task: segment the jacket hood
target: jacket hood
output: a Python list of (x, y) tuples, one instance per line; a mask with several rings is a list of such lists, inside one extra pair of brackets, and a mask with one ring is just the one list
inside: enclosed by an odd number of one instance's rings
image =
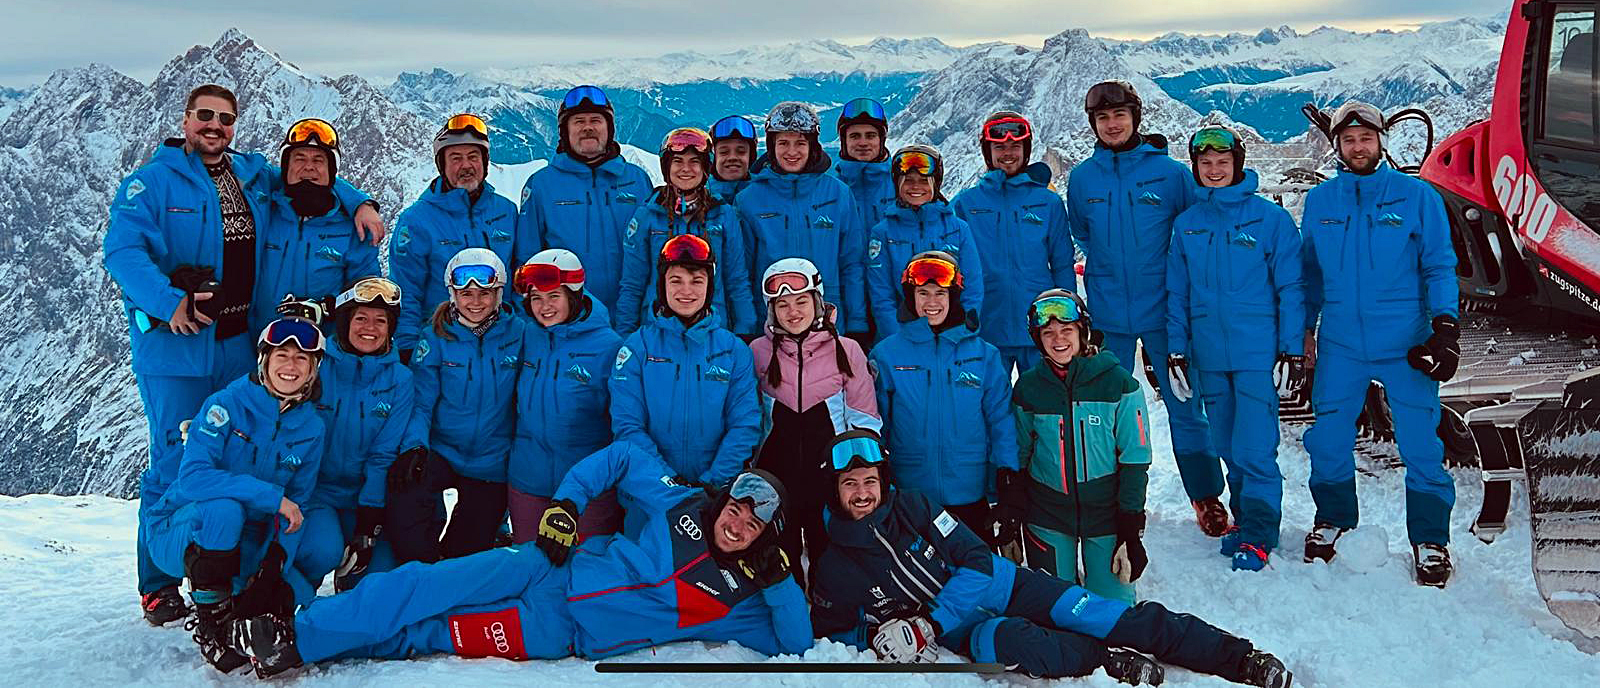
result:
[(707, 315), (690, 326), (686, 326), (678, 316), (670, 313), (663, 315), (652, 312), (650, 324), (666, 333), (682, 335), (698, 341), (706, 341), (709, 337), (711, 332), (722, 327), (723, 319), (719, 309), (714, 305), (707, 307)]
[(834, 164), (831, 157), (824, 153), (810, 159), (807, 164), (801, 171), (792, 174), (779, 172), (770, 151), (761, 155), (754, 163), (751, 168), (752, 180), (756, 180), (765, 175), (769, 175), (780, 178), (802, 175), (821, 174), (828, 171)]
[(1007, 186), (1032, 186), (1048, 187), (1052, 179), (1053, 174), (1048, 164), (1041, 161), (1029, 164), (1017, 175), (1009, 176), (999, 169), (992, 169), (984, 173), (980, 178), (978, 184), (983, 186), (996, 187)]
[(915, 224), (917, 220), (947, 222), (949, 218), (954, 216), (954, 211), (946, 200), (932, 200), (917, 209), (899, 202), (887, 206), (884, 215), (906, 223)]
[(1158, 134), (1143, 134), (1141, 143), (1130, 150), (1117, 152), (1096, 141), (1094, 150), (1089, 159), (1108, 169), (1112, 168), (1112, 161), (1117, 159), (1130, 160), (1137, 162), (1152, 156), (1168, 157), (1168, 142), (1165, 136)]
[[(185, 139), (175, 137), (164, 140), (152, 157), (150, 162), (164, 166), (194, 182), (209, 181), (209, 176), (199, 154), (189, 152), (184, 149)], [(228, 147), (224, 152), (236, 176), (244, 183), (266, 170), (267, 161), (262, 155), (251, 153), (243, 153)]]
[(1246, 168), (1243, 174), (1243, 178), (1240, 182), (1224, 187), (1213, 188), (1209, 187), (1197, 186), (1197, 193), (1202, 202), (1210, 202), (1228, 205), (1233, 205), (1245, 202), (1256, 194), (1259, 184), (1258, 174), (1255, 170)]
[[(436, 177), (429, 185), (419, 200), (424, 201), (450, 216), (465, 216), (473, 205), (469, 192), (459, 188), (444, 189), (444, 179)], [(479, 195), (480, 200), (495, 192), (494, 187), (486, 179), (482, 184), (482, 191)]]

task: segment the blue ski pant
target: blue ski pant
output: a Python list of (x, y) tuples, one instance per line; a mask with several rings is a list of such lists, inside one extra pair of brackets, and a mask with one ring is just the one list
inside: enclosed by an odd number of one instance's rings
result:
[(1307, 430), (1302, 440), (1311, 460), (1309, 487), (1316, 505), (1316, 523), (1354, 529), (1358, 523), (1354, 452), (1357, 429), (1356, 420), (1363, 407), (1370, 380), (1383, 384), (1394, 423), (1396, 442), (1406, 470), (1405, 481), (1408, 535), (1411, 543), (1449, 544), (1449, 519), (1455, 499), (1454, 481), (1443, 465), (1443, 444), (1436, 434), (1440, 416), (1439, 384), (1410, 366), (1403, 358), (1363, 361), (1325, 350), (1318, 357), (1311, 398), (1316, 416), (1313, 427)]
[(1270, 551), (1279, 544), (1283, 479), (1277, 461), (1279, 434), (1277, 391), (1269, 371), (1201, 371), (1202, 396), (1213, 443), (1226, 466), (1230, 509), (1239, 528), (1240, 541)]
[[(136, 543), (138, 589), (141, 594), (153, 592), (179, 583), (181, 579), (167, 575), (152, 560), (143, 537), (147, 521), (147, 512), (160, 498), (176, 476), (183, 449), (179, 426), (184, 421), (196, 417), (205, 399), (234, 380), (250, 372), (255, 366), (252, 341), (249, 335), (239, 335), (217, 343), (213, 369), (206, 376), (173, 376), (135, 373), (136, 384), (144, 407), (149, 433), (150, 463), (141, 476), (139, 520), (139, 536)], [(213, 337), (213, 330), (207, 329), (194, 336)]]
[(403, 658), (425, 654), (450, 653), (473, 657), (496, 656), (512, 659), (557, 659), (572, 655), (576, 627), (567, 610), (566, 593), (570, 567), (553, 567), (537, 547), (496, 549), (431, 564), (412, 562), (390, 571), (372, 574), (350, 591), (319, 600), (295, 615), (296, 643), (302, 659), (309, 662), (349, 658)]
[[(356, 508), (340, 509), (319, 505), (305, 509), (299, 551), (292, 561), (291, 571), (285, 571), (285, 578), (295, 590), (297, 600), (304, 594), (312, 598), (326, 576), (334, 571), (342, 562), (346, 545), (354, 540), (356, 515)], [(380, 537), (374, 548), (367, 572), (372, 573), (389, 570), (396, 566), (395, 557), (386, 537)]]
[[(192, 544), (204, 550), (225, 551), (238, 548), (240, 552), (240, 570), (233, 580), (234, 593), (242, 590), (250, 574), (256, 570), (275, 535), (290, 561), (295, 558), (305, 527), (293, 533), (278, 532), (280, 517), (247, 520), (244, 506), (236, 500), (223, 498), (194, 502), (183, 506), (168, 516), (154, 519), (144, 530), (152, 561), (161, 571), (177, 580), (185, 577), (184, 554)], [(297, 589), (296, 602), (302, 604), (310, 601), (301, 598)]]
[(1155, 368), (1160, 394), (1166, 409), (1174, 455), (1183, 485), (1190, 500), (1195, 501), (1220, 497), (1224, 484), (1221, 462), (1211, 446), (1206, 415), (1199, 396), (1203, 391), (1202, 382), (1192, 377), (1190, 381), (1196, 394), (1187, 401), (1179, 401), (1174, 397), (1166, 380), (1166, 361), (1170, 351), (1166, 331), (1162, 330), (1132, 334), (1105, 332), (1104, 347), (1115, 355), (1136, 378), (1144, 379), (1142, 359), (1135, 358), (1135, 343), (1141, 340)]
[(1100, 596), (1045, 573), (1019, 567), (1005, 613), (956, 630), (940, 639), (948, 647), (963, 648), (974, 661), (1001, 663), (1040, 677), (1086, 676), (1105, 663), (1107, 647), (1125, 647), (1154, 656), (1158, 661), (1234, 680), (1240, 678), (1243, 659), (1253, 648), (1250, 642), (1227, 633), (1194, 616), (1172, 612), (1156, 602), (1143, 602), (1132, 606)]

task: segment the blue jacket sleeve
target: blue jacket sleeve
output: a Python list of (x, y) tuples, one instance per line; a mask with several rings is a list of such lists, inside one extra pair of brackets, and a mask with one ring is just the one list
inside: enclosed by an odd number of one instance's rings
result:
[(985, 280), (983, 265), (979, 248), (969, 225), (959, 218), (952, 218), (958, 227), (961, 254), (960, 269), (963, 275), (962, 305), (970, 318), (980, 324), (985, 316), (981, 309), (983, 305)]
[(1167, 310), (1167, 328), (1169, 353), (1188, 356), (1190, 352), (1190, 291), (1191, 287), (1187, 265), (1187, 258), (1185, 244), (1179, 236), (1173, 236), (1166, 266)]
[(534, 187), (535, 172), (528, 177), (521, 192), (521, 201), (516, 226), (516, 233), (514, 243), (517, 265), (521, 265), (528, 258), (545, 248), (545, 231), (542, 210), (540, 206), (541, 201)]
[[(735, 638), (740, 644), (769, 656), (784, 654), (800, 655), (814, 645), (813, 631), (805, 596), (793, 576), (763, 590), (759, 598), (771, 620), (771, 638), (757, 635)], [(741, 601), (740, 605), (756, 604), (757, 596)]]
[(722, 412), (725, 429), (717, 450), (706, 473), (698, 478), (705, 484), (718, 485), (737, 474), (753, 456), (756, 446), (761, 440), (761, 412), (751, 350), (736, 339), (732, 345), (733, 357), (728, 393), (723, 400)]
[(574, 463), (555, 491), (553, 499), (570, 499), (581, 513), (590, 501), (604, 492), (613, 488), (646, 508), (668, 509), (692, 495), (698, 489), (673, 483), (671, 470), (657, 458), (632, 443), (618, 441)]
[(1278, 317), (1278, 352), (1293, 355), (1302, 355), (1304, 351), (1305, 292), (1302, 274), (1303, 262), (1303, 250), (1300, 232), (1289, 213), (1275, 204), (1266, 211), (1272, 215), (1274, 238), (1273, 250), (1269, 264), (1271, 283), (1277, 291)]
[(276, 513), (285, 494), (282, 488), (247, 474), (233, 472), (224, 467), (223, 453), (226, 449), (226, 439), (236, 428), (230, 412), (220, 425), (212, 422), (207, 412), (214, 404), (228, 410), (231, 399), (225, 390), (208, 398), (201, 406), (201, 412), (191, 423), (191, 429), (186, 440), (174, 487), (182, 490), (181, 496), (191, 501), (227, 498), (239, 501), (251, 512), (268, 515)]
[(870, 231), (864, 268), (870, 306), (873, 314), (879, 342), (899, 331), (893, 270), (889, 265), (887, 250), (888, 217), (878, 222)]
[[(345, 267), (343, 277), (343, 284), (347, 285), (360, 278), (382, 275), (378, 254), (380, 249), (368, 242), (353, 238), (345, 256)], [(338, 297), (336, 293), (328, 296)]]
[[(1077, 246), (1077, 250), (1087, 258), (1089, 257), (1090, 237), (1090, 229), (1086, 220), (1082, 204), (1078, 202), (1079, 194), (1075, 193), (1076, 185), (1072, 180), (1078, 175), (1070, 175), (1067, 193), (1067, 218), (1070, 235)], [(1065, 285), (1058, 285), (1065, 289)]]
[(1440, 314), (1458, 318), (1459, 288), (1455, 269), (1458, 259), (1450, 240), (1449, 220), (1441, 197), (1435, 189), (1422, 184), (1421, 197), (1421, 225), (1418, 232), (1420, 250), (1419, 265), (1424, 291), (1426, 313), (1430, 320)]
[(414, 392), (411, 419), (406, 431), (406, 439), (401, 443), (402, 451), (429, 445), (434, 412), (440, 395), (440, 353), (432, 350), (438, 343), (426, 334), (418, 343), (410, 364)]
[(428, 259), (432, 242), (425, 232), (414, 221), (415, 209), (408, 209), (398, 218), (394, 235), (389, 244), (389, 263), (390, 277), (402, 290), (401, 309), (394, 338), (394, 346), (398, 349), (411, 349), (416, 346), (429, 309), (438, 304), (424, 304)]
[(744, 335), (759, 334), (761, 324), (756, 322), (757, 312), (752, 308), (755, 301), (751, 290), (753, 284), (742, 222), (736, 208), (730, 205), (719, 206), (722, 223), (724, 257), (720, 259), (722, 268), (722, 285), (729, 310), (729, 329), (737, 334)]
[(388, 472), (399, 452), (409, 448), (406, 441), (413, 419), (415, 394), (413, 377), (407, 369), (402, 369), (398, 375), (395, 399), (389, 413), (378, 433), (368, 448), (363, 463), (363, 483), (358, 495), (359, 506), (384, 507), (386, 502), (386, 480)]
[(880, 358), (884, 348), (880, 345), (874, 347), (869, 356), (869, 368), (874, 376), (879, 416), (882, 421), (881, 437), (887, 442), (893, 424), (891, 415), (893, 410), (893, 380), (892, 369), (887, 367), (888, 363)]
[(1059, 197), (1049, 208), (1050, 217), (1046, 236), (1051, 268), (1052, 286), (1076, 292), (1077, 277), (1075, 269), (1076, 255), (1068, 211), (1064, 202)]
[[(173, 315), (184, 297), (182, 291), (170, 285), (168, 276), (159, 268), (152, 256), (152, 248), (165, 242), (160, 225), (160, 216), (165, 207), (162, 202), (164, 186), (155, 175), (138, 171), (125, 179), (111, 205), (109, 222), (103, 242), (104, 266), (133, 305), (154, 318), (165, 320)], [(135, 183), (146, 188), (141, 192), (135, 191), (131, 200), (127, 189)]]
[[(336, 177), (333, 186), (333, 192), (342, 206), (349, 209), (350, 216), (353, 219), (360, 206), (371, 200), (370, 196), (362, 191), (346, 180), (341, 177)], [(277, 173), (277, 168), (269, 165), (268, 169), (273, 180), (282, 180), (281, 175)], [(376, 246), (368, 241), (368, 245)]]
[(612, 317), (617, 333), (624, 335), (630, 334), (639, 328), (641, 315), (644, 309), (645, 289), (651, 273), (648, 206), (640, 206), (627, 225), (622, 242), (622, 271), (617, 302), (613, 310)]
[[(1323, 281), (1321, 269), (1313, 237), (1302, 234), (1302, 278), (1304, 293), (1304, 330), (1315, 330), (1324, 300)], [(1303, 215), (1302, 227), (1312, 227), (1312, 214), (1308, 212)], [(1307, 206), (1310, 211), (1311, 201), (1308, 197)]]
[(897, 501), (902, 504), (908, 519), (928, 541), (954, 573), (930, 604), (929, 617), (945, 630), (954, 629), (960, 621), (976, 609), (992, 581), (995, 563), (994, 556), (980, 538), (952, 515), (936, 506), (921, 494), (900, 492)]
[(989, 446), (988, 450), (989, 460), (992, 469), (1018, 469), (1017, 437), (1014, 418), (1011, 411), (1012, 384), (1009, 370), (1003, 366), (997, 349), (984, 342), (984, 378), (985, 386), (982, 397), (983, 411), (988, 431)]
[(865, 229), (861, 227), (860, 217), (855, 208), (852, 193), (840, 182), (841, 198), (839, 253), (840, 278), (843, 283), (844, 308), (846, 315), (844, 331), (848, 333), (866, 332), (868, 328), (868, 315), (864, 279), (864, 262), (866, 250)]
[(618, 350), (609, 386), (611, 398), (610, 408), (614, 440), (629, 442), (641, 448), (658, 460), (663, 460), (658, 449), (648, 431), (648, 412), (645, 397), (643, 367), (646, 354), (640, 332), (629, 336)]
[(326, 443), (324, 439), (326, 431), (323, 421), (312, 412), (307, 410), (311, 417), (309, 421), (317, 426), (317, 440), (310, 443), (304, 453), (301, 465), (297, 468), (284, 488), (283, 495), (298, 505), (303, 506), (311, 496), (316, 484), (321, 462), (325, 454)]

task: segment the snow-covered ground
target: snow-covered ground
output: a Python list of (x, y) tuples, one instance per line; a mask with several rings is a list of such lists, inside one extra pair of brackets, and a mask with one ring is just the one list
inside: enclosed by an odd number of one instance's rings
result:
[[(1579, 649), (1585, 642), (1548, 613), (1532, 582), (1525, 494), (1519, 493), (1509, 528), (1494, 545), (1483, 545), (1467, 532), (1482, 494), (1473, 472), (1457, 472), (1459, 500), (1452, 527), (1457, 575), (1447, 590), (1423, 589), (1411, 583), (1409, 550), (1404, 533), (1402, 473), (1382, 469), (1360, 478), (1365, 535), (1387, 541), (1388, 554), (1377, 548), (1374, 569), (1358, 573), (1345, 564), (1300, 564), (1298, 543), (1311, 523), (1312, 505), (1306, 488), (1307, 462), (1294, 429), (1285, 431), (1282, 464), (1286, 477), (1283, 551), (1259, 574), (1229, 572), (1227, 562), (1195, 527), (1162, 432), (1157, 432), (1158, 455), (1150, 486), (1147, 546), (1153, 560), (1140, 584), (1141, 597), (1199, 615), (1279, 655), (1296, 673), (1296, 686), (1592, 686), (1600, 659)], [(139, 617), (133, 594), (135, 503), (102, 497), (0, 496), (0, 598), (8, 601), (0, 626), (0, 675), (18, 686), (249, 684), (256, 681), (247, 675), (221, 677), (201, 662), (187, 633), (175, 627), (151, 628)], [(289, 683), (327, 685), (439, 684), (478, 685), (639, 685), (645, 677), (596, 674), (590, 661), (526, 662), (436, 657), (409, 661), (341, 663), (310, 668)], [(733, 685), (827, 686), (884, 682), (884, 676), (784, 675), (648, 676), (653, 687)], [(760, 655), (737, 646), (689, 643), (621, 657), (626, 661), (760, 661)], [(971, 675), (890, 676), (896, 686), (980, 686), (985, 681)], [(870, 656), (823, 640), (803, 657), (815, 661), (869, 661)], [(1167, 686), (1223, 686), (1224, 681), (1169, 667)], [(1118, 684), (1099, 673), (1068, 685), (1111, 686)], [(986, 681), (1033, 686), (1048, 683), (1010, 675)], [(1164, 427), (1164, 412), (1157, 401), (1152, 410), (1156, 428)]]

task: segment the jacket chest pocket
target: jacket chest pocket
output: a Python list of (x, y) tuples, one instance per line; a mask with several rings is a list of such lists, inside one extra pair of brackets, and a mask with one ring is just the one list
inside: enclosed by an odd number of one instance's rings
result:
[(208, 209), (203, 206), (181, 206), (173, 205), (165, 207), (163, 227), (169, 255), (177, 253), (175, 263), (189, 262), (190, 251), (195, 251), (192, 260), (202, 260), (207, 247), (205, 220)]
[(1074, 433), (1073, 443), (1078, 459), (1075, 463), (1076, 481), (1082, 482), (1113, 474), (1116, 469), (1117, 460), (1114, 437), (1114, 417), (1110, 415), (1109, 405), (1098, 403), (1075, 403), (1071, 425), (1067, 426), (1068, 431)]
[(1267, 284), (1269, 272), (1266, 257), (1265, 246), (1261, 245), (1250, 228), (1236, 229), (1220, 249), (1222, 263), (1220, 267), (1225, 273), (1222, 278), (1233, 293), (1257, 291)]
[(475, 369), (475, 362), (472, 357), (460, 347), (446, 347), (440, 353), (441, 358), (439, 372), (441, 393), (448, 398), (454, 398), (464, 404), (473, 403), (479, 390), (471, 388), (483, 374)]
[(753, 214), (753, 232), (758, 240), (766, 244), (766, 251), (769, 256), (780, 257), (787, 255), (792, 252), (789, 246), (791, 239), (788, 232), (790, 220), (786, 214), (777, 212), (761, 212)]

